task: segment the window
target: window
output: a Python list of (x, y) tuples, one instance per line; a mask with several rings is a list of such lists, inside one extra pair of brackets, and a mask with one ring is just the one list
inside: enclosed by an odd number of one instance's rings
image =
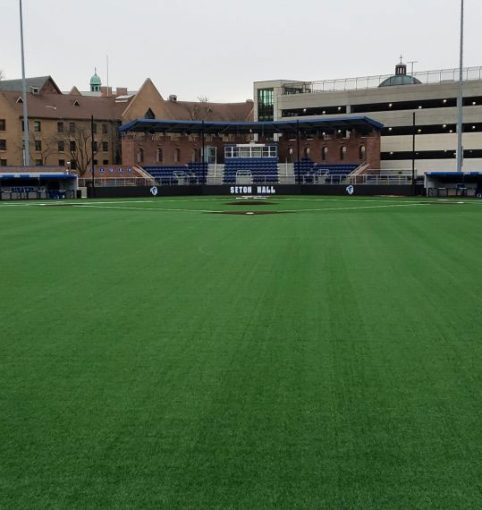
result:
[(6, 141), (5, 139), (0, 139), (0, 150), (4, 150), (3, 151), (7, 150), (7, 146)]
[(155, 119), (155, 116), (151, 108), (150, 109), (149, 107), (144, 116), (145, 119)]
[(59, 159), (58, 162), (58, 166), (63, 167), (65, 167), (65, 160), (63, 159)]
[(180, 148), (176, 148), (174, 154), (174, 162), (179, 163), (181, 158), (181, 153)]
[(322, 149), (321, 153), (321, 157), (322, 161), (326, 161), (328, 156), (328, 147), (324, 146)]
[(0, 159), (0, 166), (4, 167), (7, 166), (7, 160), (5, 159)]
[(33, 123), (34, 128), (34, 132), (41, 132), (41, 122), (37, 120), (34, 120)]
[(92, 130), (94, 134), (97, 134), (97, 124), (95, 123), (93, 123)]
[(35, 140), (35, 151), (41, 151), (42, 149), (42, 144), (41, 140)]
[(76, 143), (73, 139), (71, 142), (70, 140), (70, 150), (71, 152), (75, 152), (76, 150)]
[(274, 118), (274, 97), (273, 99), (274, 91), (271, 87), (268, 89), (258, 89), (257, 94), (258, 120), (263, 121), (272, 121)]
[(103, 134), (107, 134), (108, 130), (108, 128), (107, 124), (102, 124), (102, 132)]
[(94, 152), (97, 152), (98, 148), (98, 143), (99, 142), (95, 141), (93, 143), (93, 148)]
[(64, 131), (64, 123), (62, 121), (58, 121), (60, 122), (57, 122), (57, 132), (59, 133), (63, 133)]
[(69, 122), (69, 132), (72, 133), (70, 134), (75, 133), (75, 122)]
[(341, 148), (340, 146), (340, 160), (343, 161), (347, 158), (346, 157), (347, 150), (346, 146), (342, 146)]
[(359, 149), (359, 158), (361, 161), (365, 161), (366, 159), (366, 147), (365, 145), (361, 145)]
[(143, 163), (144, 161), (144, 150), (143, 148), (139, 148), (138, 150), (137, 157), (137, 163)]
[(43, 166), (43, 162), (42, 159), (35, 159), (35, 166)]
[(159, 147), (158, 146), (156, 153), (156, 162), (162, 162), (163, 160), (163, 149)]
[(108, 165), (109, 164), (109, 160), (108, 159), (104, 159), (103, 161), (103, 165)]
[(6, 123), (5, 119), (0, 119), (0, 131), (5, 131), (6, 129)]
[(108, 152), (108, 142), (104, 142), (106, 141), (102, 142), (102, 148), (103, 152)]
[(94, 166), (98, 165), (98, 161), (99, 160), (95, 159), (93, 161)]
[(58, 144), (58, 152), (64, 152), (65, 148), (65, 144), (64, 141), (59, 141)]

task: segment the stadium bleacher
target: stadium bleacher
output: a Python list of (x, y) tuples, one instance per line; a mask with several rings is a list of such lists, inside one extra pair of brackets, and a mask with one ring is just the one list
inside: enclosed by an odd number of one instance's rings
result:
[(253, 184), (271, 183), (278, 183), (278, 157), (238, 158), (232, 157), (225, 160), (224, 182), (227, 184), (235, 184), (238, 172), (245, 174), (251, 171), (252, 180)]
[(341, 182), (359, 166), (356, 164), (335, 164), (315, 163), (309, 159), (305, 158), (294, 164), (295, 171), (295, 175), (300, 176), (301, 182), (308, 184), (313, 183), (334, 183)]
[(186, 165), (170, 165), (164, 166), (160, 165), (152, 166), (145, 166), (142, 168), (153, 177), (158, 180), (161, 185), (194, 184), (201, 184), (203, 176), (207, 171), (208, 164), (200, 162), (192, 162)]

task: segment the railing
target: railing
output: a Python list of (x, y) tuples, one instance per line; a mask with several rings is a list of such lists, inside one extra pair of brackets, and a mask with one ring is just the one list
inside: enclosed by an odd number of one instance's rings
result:
[[(354, 176), (338, 175), (323, 175), (311, 174), (291, 175), (278, 175), (278, 177), (254, 175), (249, 182), (243, 180), (242, 184), (267, 185), (291, 185), (300, 182), (304, 185), (387, 185), (407, 185), (412, 183), (411, 176), (403, 175), (366, 174)], [(161, 178), (123, 178), (95, 179), (95, 187), (120, 187), (183, 186), (204, 185), (203, 177), (192, 177), (188, 179), (180, 180), (174, 177), (165, 177)], [(227, 185), (231, 184), (235, 185), (241, 183), (235, 182), (226, 182), (223, 176), (207, 176), (205, 185)], [(92, 183), (91, 179), (79, 179), (79, 186), (91, 187)]]
[(301, 183), (305, 185), (386, 185), (408, 185), (412, 182), (411, 177), (405, 176), (369, 174), (357, 175), (358, 176), (328, 175), (305, 174), (300, 176)]
[[(337, 79), (308, 82), (296, 82), (284, 84), (284, 95), (293, 95), (293, 90), (302, 85), (302, 91), (297, 93), (316, 93), (351, 90), (361, 90), (373, 88), (377, 88), (383, 81), (394, 75), (392, 74)], [(424, 84), (434, 84), (458, 82), (459, 78), (459, 68), (415, 72), (412, 75)], [(466, 81), (482, 80), (482, 66), (468, 67), (463, 69), (463, 80)]]

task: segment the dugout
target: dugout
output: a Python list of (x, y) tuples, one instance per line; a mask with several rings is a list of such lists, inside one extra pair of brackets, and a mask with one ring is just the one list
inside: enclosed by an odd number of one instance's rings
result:
[(22, 172), (16, 172), (12, 173), (0, 173), (0, 200), (7, 200), (55, 199), (76, 198), (78, 183), (77, 176), (68, 173), (46, 172), (30, 172), (26, 173)]
[(482, 172), (470, 172), (466, 173), (456, 172), (430, 172), (425, 175), (425, 187), (427, 196), (446, 197), (482, 197)]

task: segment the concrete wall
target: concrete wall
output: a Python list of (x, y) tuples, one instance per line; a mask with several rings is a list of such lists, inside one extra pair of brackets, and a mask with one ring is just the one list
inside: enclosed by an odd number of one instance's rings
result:
[[(405, 126), (412, 126), (413, 121), (412, 114), (416, 111), (416, 127), (422, 129), (416, 136), (416, 151), (456, 151), (456, 132), (449, 133), (451, 128), (447, 126), (447, 133), (433, 134), (424, 134), (422, 126), (455, 124), (457, 119), (457, 107), (430, 108), (411, 110), (389, 110), (389, 103), (408, 101), (440, 100), (457, 98), (458, 84), (454, 82), (447, 83), (412, 85), (329, 92), (322, 92), (282, 95), (283, 83), (294, 83), (290, 80), (278, 80), (270, 82), (256, 82), (254, 86), (255, 94), (257, 89), (272, 86), (275, 90), (275, 118), (282, 118), (282, 110), (293, 109), (332, 107), (344, 106), (349, 113), (355, 105), (382, 104), (386, 106), (386, 111), (360, 113), (383, 123), (386, 127)], [(394, 136), (381, 136), (381, 152), (412, 151), (412, 135)], [(450, 159), (432, 160), (419, 159), (415, 162), (419, 175), (428, 170), (454, 170), (456, 163), (455, 157)], [(464, 106), (464, 124), (482, 124), (482, 104)], [(482, 132), (478, 131), (473, 133), (464, 133), (463, 142), (465, 151), (482, 149)], [(482, 97), (482, 80), (466, 81), (464, 87), (464, 97)], [(381, 168), (411, 168), (412, 161), (381, 160)], [(467, 152), (464, 164), (465, 170), (481, 170), (480, 160), (471, 158)], [(309, 118), (329, 118), (330, 115), (309, 116)], [(290, 117), (290, 120), (308, 118), (307, 117)]]

